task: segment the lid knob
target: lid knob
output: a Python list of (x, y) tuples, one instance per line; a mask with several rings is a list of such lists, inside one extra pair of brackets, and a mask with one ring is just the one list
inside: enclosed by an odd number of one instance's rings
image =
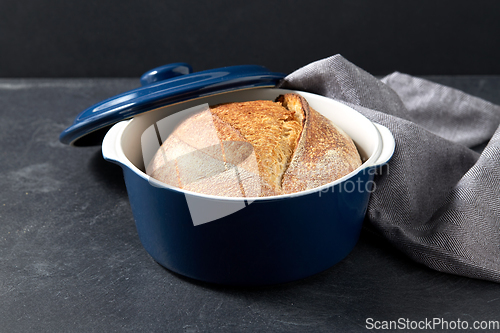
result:
[(150, 70), (145, 73), (141, 76), (140, 81), (142, 86), (146, 86), (154, 83), (178, 76), (192, 73), (192, 68), (190, 64), (180, 62), (178, 63), (173, 63), (158, 67)]

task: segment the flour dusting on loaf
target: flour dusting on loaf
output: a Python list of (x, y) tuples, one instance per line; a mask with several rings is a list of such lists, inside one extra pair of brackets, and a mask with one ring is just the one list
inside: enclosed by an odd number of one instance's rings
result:
[(162, 145), (147, 168), (146, 173), (154, 178), (170, 185), (200, 193), (223, 196), (246, 197), (268, 196), (293, 193), (317, 187), (333, 181), (351, 172), (361, 165), (361, 160), (356, 147), (348, 135), (326, 118), (311, 108), (303, 97), (297, 94), (286, 94), (278, 97), (276, 101), (264, 100), (221, 104), (188, 118), (178, 126)]

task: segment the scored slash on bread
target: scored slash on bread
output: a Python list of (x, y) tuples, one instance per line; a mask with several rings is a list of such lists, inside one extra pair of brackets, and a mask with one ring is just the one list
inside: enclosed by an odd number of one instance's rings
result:
[(284, 194), (293, 193), (314, 188), (326, 184), (342, 177), (353, 171), (361, 165), (361, 158), (353, 141), (347, 134), (328, 119), (310, 107), (306, 100), (302, 96), (295, 94), (287, 94), (278, 98), (287, 109), (292, 110), (297, 114), (305, 114), (302, 134), (296, 148), (291, 161), (282, 179), (282, 190)]
[(311, 108), (303, 97), (297, 94), (286, 94), (278, 97), (275, 102), (264, 100), (221, 104), (194, 115), (182, 122), (164, 142), (146, 169), (147, 174), (156, 179), (173, 186), (200, 193), (223, 196), (246, 197), (268, 196), (293, 193), (323, 185), (341, 177), (361, 166), (361, 160), (353, 141), (329, 120)]

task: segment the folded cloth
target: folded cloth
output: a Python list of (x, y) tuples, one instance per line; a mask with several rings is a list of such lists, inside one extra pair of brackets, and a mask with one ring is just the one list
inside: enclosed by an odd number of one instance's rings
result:
[[(293, 72), (284, 79), (280, 86), (284, 88), (306, 91), (326, 96), (349, 105), (371, 120), (387, 127), (394, 135), (396, 147), (393, 157), (375, 178), (376, 186), (368, 205), (367, 220), (374, 226), (395, 246), (414, 260), (439, 271), (470, 277), (500, 282), (500, 107), (455, 89), (396, 72), (380, 80), (338, 55), (312, 63)], [(470, 148), (489, 140), (481, 155)]]

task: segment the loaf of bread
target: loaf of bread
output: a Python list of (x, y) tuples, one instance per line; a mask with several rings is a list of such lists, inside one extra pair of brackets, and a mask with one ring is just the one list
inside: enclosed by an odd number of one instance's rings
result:
[(265, 100), (220, 104), (190, 117), (181, 123), (164, 142), (146, 169), (146, 173), (157, 180), (176, 187), (204, 194), (235, 197), (259, 197), (293, 193), (317, 187), (333, 181), (351, 172), (361, 165), (361, 158), (351, 138), (329, 120), (311, 108), (303, 97), (297, 94), (286, 94), (280, 96), (274, 101)]

